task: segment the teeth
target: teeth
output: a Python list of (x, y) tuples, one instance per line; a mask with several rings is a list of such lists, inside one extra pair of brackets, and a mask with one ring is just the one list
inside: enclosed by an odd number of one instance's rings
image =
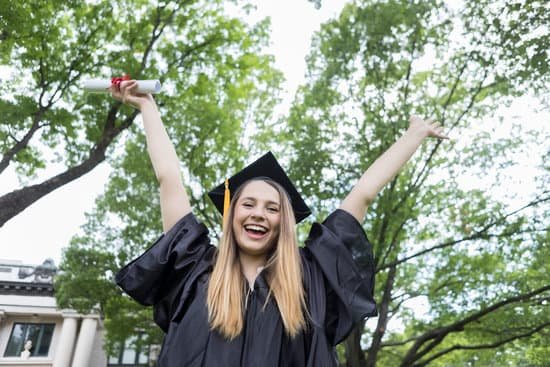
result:
[(244, 229), (251, 230), (252, 230), (264, 233), (267, 232), (266, 228), (262, 227), (263, 226), (253, 225), (248, 225), (244, 227), (246, 228)]

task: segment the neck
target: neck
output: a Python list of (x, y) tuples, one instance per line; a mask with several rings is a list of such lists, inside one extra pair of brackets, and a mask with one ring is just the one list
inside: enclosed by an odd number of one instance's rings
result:
[(254, 283), (257, 276), (266, 263), (266, 254), (254, 256), (240, 251), (239, 258), (240, 262), (243, 273), (248, 282), (250, 288), (253, 288)]

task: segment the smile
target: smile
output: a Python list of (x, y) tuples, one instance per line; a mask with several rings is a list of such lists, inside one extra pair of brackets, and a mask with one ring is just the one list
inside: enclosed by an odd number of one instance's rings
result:
[(268, 231), (269, 230), (265, 227), (260, 225), (250, 224), (244, 226), (245, 231), (250, 235), (251, 235), (256, 238), (259, 238), (264, 236)]

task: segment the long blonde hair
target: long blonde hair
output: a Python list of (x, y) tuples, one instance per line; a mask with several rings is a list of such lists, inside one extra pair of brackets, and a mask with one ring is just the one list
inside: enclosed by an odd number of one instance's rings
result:
[[(282, 186), (272, 180), (263, 178), (253, 180), (261, 180), (275, 188), (279, 194), (281, 219), (277, 241), (268, 258), (265, 269), (270, 290), (268, 297), (273, 296), (277, 304), (286, 333), (292, 337), (296, 335), (305, 328), (305, 299), (302, 281), (302, 267), (297, 245), (294, 214), (288, 196)], [(245, 296), (244, 292), (247, 282), (241, 270), (238, 247), (232, 227), (236, 204), (244, 188), (250, 181), (240, 186), (232, 198), (228, 217), (221, 238), (214, 267), (209, 280), (207, 299), (210, 327), (217, 330), (228, 339), (233, 339), (241, 333), (244, 323)]]

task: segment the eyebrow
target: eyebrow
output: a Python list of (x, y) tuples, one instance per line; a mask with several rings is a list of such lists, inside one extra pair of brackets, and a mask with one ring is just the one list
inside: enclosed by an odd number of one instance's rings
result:
[[(258, 202), (257, 198), (251, 197), (244, 197), (240, 199), (243, 200), (252, 200), (256, 202), (257, 200)], [(275, 202), (275, 201), (268, 200), (267, 203), (270, 204), (274, 204), (278, 206), (280, 206), (280, 203), (279, 202)]]

